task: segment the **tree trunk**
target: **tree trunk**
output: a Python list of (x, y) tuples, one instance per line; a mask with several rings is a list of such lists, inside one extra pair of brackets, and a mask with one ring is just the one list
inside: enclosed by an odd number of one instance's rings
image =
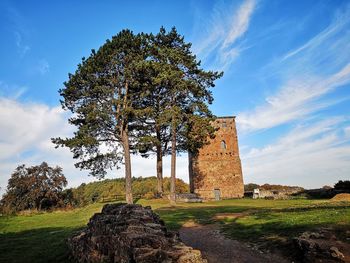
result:
[(177, 204), (176, 203), (176, 126), (175, 119), (173, 116), (172, 123), (172, 137), (171, 156), (171, 171), (170, 190), (170, 203), (173, 205)]
[[(124, 153), (125, 171), (125, 186), (126, 202), (129, 204), (133, 204), (132, 185), (131, 163), (130, 152), (129, 140), (128, 133), (128, 123), (126, 123), (125, 115), (120, 123), (120, 136), (121, 136)], [(125, 92), (123, 100), (123, 110), (126, 110), (128, 107), (128, 93), (129, 89), (128, 82), (126, 82), (125, 85)], [(118, 104), (117, 113), (117, 118), (120, 113), (120, 104)], [(121, 90), (119, 90), (119, 98), (121, 95)]]
[(132, 187), (132, 183), (131, 164), (130, 151), (129, 142), (128, 133), (127, 129), (124, 129), (122, 133), (122, 139), (124, 151), (125, 171), (125, 185), (126, 201), (128, 204), (132, 204), (133, 202)]
[(159, 197), (162, 197), (163, 193), (163, 173), (162, 152), (161, 146), (157, 146), (157, 159), (156, 163), (157, 175), (157, 190)]
[(188, 154), (188, 167), (189, 179), (190, 189), (190, 193), (194, 193), (194, 184), (193, 179), (194, 181), (193, 174), (193, 154), (189, 149)]
[(157, 192), (160, 198), (163, 194), (163, 166), (162, 159), (163, 155), (161, 142), (161, 138), (159, 130), (159, 128), (156, 128), (157, 137), (159, 144), (158, 143), (156, 147), (157, 157), (156, 163), (157, 179)]

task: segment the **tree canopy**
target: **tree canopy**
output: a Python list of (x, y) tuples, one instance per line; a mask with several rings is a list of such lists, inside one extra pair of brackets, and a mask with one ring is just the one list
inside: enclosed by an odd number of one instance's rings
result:
[(340, 180), (334, 185), (334, 189), (338, 190), (342, 190), (345, 191), (350, 192), (350, 180), (343, 180), (345, 181)]
[(67, 181), (62, 172), (62, 168), (58, 167), (50, 167), (45, 161), (41, 164), (36, 166), (26, 167), (24, 164), (17, 167), (9, 179), (6, 192), (1, 201), (1, 206), (5, 212), (16, 212), (29, 209), (35, 209), (39, 210), (46, 209), (62, 205), (62, 190), (67, 185)]
[[(174, 186), (176, 159), (176, 153), (184, 151), (195, 152), (206, 143), (208, 137), (213, 137), (214, 129), (210, 123), (214, 117), (208, 108), (208, 104), (212, 103), (213, 99), (210, 88), (214, 86), (214, 81), (222, 76), (223, 73), (219, 72), (205, 71), (200, 66), (200, 62), (196, 60), (196, 56), (192, 54), (191, 47), (191, 43), (186, 43), (183, 37), (173, 28), (168, 32), (162, 27), (157, 35), (150, 35), (151, 44), (149, 50), (149, 55), (147, 67), (147, 80), (146, 85), (148, 92), (143, 101), (143, 105), (149, 109), (143, 121), (144, 125), (141, 131), (139, 146), (141, 147), (142, 154), (146, 156), (150, 152), (156, 152), (157, 158), (157, 163), (158, 191), (162, 193), (162, 157), (168, 154), (172, 154), (172, 181)], [(176, 191), (173, 189), (172, 194)]]
[(162, 27), (158, 34), (135, 34), (129, 30), (123, 30), (102, 46), (97, 51), (93, 50), (87, 59), (83, 58), (74, 74), (69, 74), (69, 80), (64, 83), (64, 88), (59, 91), (63, 98), (61, 102), (63, 108), (72, 112), (72, 116), (68, 121), (78, 129), (71, 138), (54, 138), (53, 142), (58, 146), (68, 147), (73, 153), (73, 157), (78, 160), (75, 166), (82, 169), (89, 169), (92, 175), (102, 178), (106, 175), (108, 169), (119, 167), (119, 163), (124, 162), (126, 183), (126, 199), (128, 203), (132, 203), (131, 174), (131, 161), (130, 154), (138, 152), (147, 157), (151, 152), (157, 152), (157, 164), (158, 192), (162, 192), (162, 156), (171, 153), (172, 157), (171, 193), (174, 198), (175, 191), (175, 177), (176, 153), (189, 150), (195, 152), (197, 148), (204, 144), (208, 136), (213, 134), (213, 129), (210, 124), (213, 117), (208, 106), (213, 100), (210, 88), (214, 86), (214, 81), (222, 76), (222, 73), (203, 70), (191, 51), (191, 44), (184, 41), (184, 37), (179, 34), (174, 27), (169, 33)]
[(133, 124), (138, 115), (143, 115), (142, 109), (137, 108), (137, 100), (142, 94), (142, 64), (145, 60), (146, 39), (143, 34), (134, 35), (130, 30), (123, 30), (102, 46), (96, 53), (93, 49), (88, 59), (84, 58), (75, 73), (69, 75), (69, 80), (64, 83), (65, 88), (60, 90), (60, 95), (64, 98), (61, 102), (64, 109), (70, 110), (73, 114), (69, 121), (78, 128), (72, 138), (56, 138), (52, 141), (59, 146), (69, 147), (78, 161), (75, 165), (82, 169), (89, 169), (92, 175), (103, 178), (109, 168), (117, 167), (123, 158), (125, 167), (127, 202), (132, 203), (130, 151), (134, 149)]

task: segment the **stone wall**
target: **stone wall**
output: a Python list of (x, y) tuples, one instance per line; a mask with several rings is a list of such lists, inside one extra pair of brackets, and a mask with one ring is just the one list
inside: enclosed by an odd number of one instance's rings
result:
[(193, 177), (189, 180), (193, 180), (194, 192), (204, 199), (216, 199), (241, 198), (244, 194), (244, 189), (242, 171), (238, 145), (237, 135), (235, 121), (235, 117), (219, 117), (213, 124), (213, 126), (219, 128), (214, 139), (211, 139), (209, 144), (203, 147), (196, 156), (194, 156), (192, 161), (193, 171)]

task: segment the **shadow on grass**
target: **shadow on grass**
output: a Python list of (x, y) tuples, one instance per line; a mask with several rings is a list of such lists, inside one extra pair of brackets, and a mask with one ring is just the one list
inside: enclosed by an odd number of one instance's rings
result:
[[(330, 206), (328, 207), (315, 207), (303, 208), (283, 209), (267, 211), (255, 211), (245, 218), (237, 218), (233, 220), (226, 221), (222, 226), (222, 230), (226, 236), (230, 238), (252, 243), (265, 250), (278, 250), (286, 256), (290, 258), (298, 258), (293, 247), (293, 238), (300, 236), (304, 231), (318, 231), (322, 228), (330, 228), (337, 238), (346, 242), (345, 232), (350, 229), (350, 221), (348, 216), (350, 213), (350, 206)], [(334, 213), (340, 216), (338, 217), (334, 216)]]
[(218, 213), (239, 213), (247, 210), (251, 207), (239, 207), (229, 206), (225, 207), (221, 206), (216, 206), (194, 207), (184, 207), (178, 206), (173, 208), (160, 208), (155, 210), (161, 217), (165, 222), (167, 227), (172, 230), (177, 230), (187, 221), (192, 220), (200, 224), (209, 224), (214, 222), (213, 217)]
[(15, 233), (4, 233), (0, 234), (0, 262), (14, 263), (31, 262), (36, 262), (40, 263), (49, 262), (73, 262), (69, 260), (69, 253), (66, 241), (74, 232), (79, 230), (81, 228), (42, 228), (38, 229), (28, 230)]
[(321, 203), (319, 204), (311, 205), (304, 207), (292, 207), (288, 208), (272, 209), (272, 210), (284, 212), (300, 212), (314, 210), (322, 210), (339, 209), (350, 208), (350, 203), (346, 202), (347, 203), (341, 202), (333, 204), (330, 205), (329, 203)]
[[(332, 227), (338, 238), (343, 239), (341, 234), (350, 229), (350, 221), (346, 219), (350, 213), (350, 205), (332, 204), (327, 204), (313, 205), (306, 207), (274, 208), (260, 208), (249, 206), (217, 206), (195, 207), (185, 207), (163, 208), (157, 209), (156, 211), (166, 223), (167, 227), (173, 230), (178, 230), (186, 221), (191, 220), (201, 224), (221, 223), (223, 233), (230, 238), (247, 242), (252, 243), (263, 249), (272, 251), (276, 250), (280, 251), (286, 256), (290, 258), (296, 258), (292, 242), (293, 238), (299, 236), (302, 232), (317, 230), (322, 227)], [(220, 213), (240, 213), (247, 212), (247, 216), (220, 220), (213, 219), (214, 215)]]
[(318, 211), (327, 210), (327, 211), (334, 210), (341, 210), (346, 208), (350, 208), (350, 205), (335, 205), (327, 206), (327, 204), (323, 205), (319, 205), (304, 207), (278, 208), (263, 208), (248, 206), (217, 206), (193, 207), (184, 207), (178, 206), (170, 208), (168, 207), (163, 208), (159, 208), (155, 210), (161, 217), (165, 222), (168, 227), (173, 230), (177, 230), (187, 221), (192, 220), (198, 223), (203, 224), (209, 224), (214, 222), (213, 218), (216, 214), (221, 213), (238, 213), (246, 211), (249, 211), (249, 214), (254, 215), (257, 219), (270, 220), (274, 218), (273, 213), (298, 213)]
[(277, 216), (274, 215), (282, 214), (286, 214), (286, 215), (294, 213), (295, 214), (303, 215), (303, 213), (310, 213), (308, 214), (314, 213), (318, 213), (323, 216), (327, 216), (326, 212), (327, 213), (334, 212), (339, 212), (346, 211), (343, 209), (346, 209), (350, 211), (350, 206), (348, 205), (339, 205), (335, 206), (319, 206), (301, 207), (281, 208), (283, 209), (278, 208), (274, 209), (253, 209), (250, 214), (255, 216), (257, 220), (258, 219), (261, 219), (266, 220), (273, 219)]

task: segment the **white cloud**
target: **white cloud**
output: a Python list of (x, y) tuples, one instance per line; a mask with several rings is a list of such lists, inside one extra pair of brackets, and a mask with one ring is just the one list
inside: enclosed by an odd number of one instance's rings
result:
[(17, 9), (11, 6), (7, 6), (5, 10), (5, 18), (6, 16), (9, 23), (8, 27), (10, 28), (13, 34), (17, 51), (20, 57), (22, 58), (29, 52), (31, 48), (30, 47), (27, 43), (29, 41), (26, 41), (29, 35), (30, 31), (28, 27), (28, 23), (25, 18), (20, 13)]
[(38, 62), (37, 67), (37, 71), (42, 75), (43, 75), (49, 72), (50, 68), (48, 61), (45, 59), (40, 59)]
[(350, 138), (350, 126), (344, 128), (344, 133), (347, 138)]
[(242, 159), (245, 177), (246, 182), (266, 183), (267, 182), (280, 184), (299, 185), (310, 188), (321, 187), (324, 185), (332, 185), (339, 180), (344, 180), (349, 178), (350, 164), (350, 138), (342, 135), (338, 133), (338, 127), (347, 121), (345, 118), (333, 118), (325, 121), (321, 121), (314, 124), (297, 127), (275, 142), (260, 148), (254, 148), (242, 154)]
[(345, 67), (331, 76), (323, 77), (304, 76), (303, 78), (299, 78), (293, 79), (280, 88), (280, 89), (276, 95), (266, 98), (266, 103), (257, 107), (257, 108), (252, 111), (244, 112), (240, 113), (237, 119), (241, 129), (244, 131), (248, 131), (271, 128), (275, 126), (299, 119), (328, 106), (338, 101), (328, 102), (316, 102), (317, 99), (339, 87), (350, 82), (350, 64), (347, 64)]
[(253, 0), (246, 0), (239, 8), (236, 12), (234, 16), (232, 17), (232, 21), (230, 24), (229, 32), (225, 39), (224, 40), (222, 47), (224, 49), (235, 43), (235, 41), (241, 37), (247, 30), (249, 26), (251, 16), (252, 16), (255, 6), (255, 1)]
[[(332, 185), (339, 180), (349, 179), (350, 163), (350, 152), (349, 119), (341, 116), (335, 117), (324, 111), (330, 107), (349, 99), (344, 93), (350, 84), (350, 53), (344, 51), (350, 49), (350, 32), (347, 28), (350, 24), (350, 13), (348, 9), (341, 13), (337, 13), (333, 21), (322, 31), (300, 46), (275, 59), (260, 71), (260, 75), (264, 82), (278, 83), (276, 88), (271, 87), (271, 95), (266, 97), (264, 102), (252, 109), (239, 113), (237, 119), (239, 131), (248, 136), (256, 136), (262, 143), (265, 137), (255, 131), (265, 130), (265, 134), (277, 134), (275, 138), (269, 143), (259, 147), (244, 145), (241, 155), (246, 182), (286, 184), (287, 185), (299, 185), (310, 188)], [(281, 132), (289, 128), (291, 130), (281, 137)], [(336, 91), (343, 89), (342, 96), (338, 96)], [(279, 129), (282, 124), (287, 124), (283, 129)], [(323, 117), (324, 121), (316, 121)]]
[(36, 148), (38, 144), (37, 143), (47, 139), (49, 135), (54, 135), (57, 131), (61, 132), (68, 131), (69, 127), (66, 125), (62, 125), (65, 117), (60, 107), (51, 108), (45, 105), (31, 103), (27, 104), (23, 104), (11, 99), (1, 98), (0, 101), (0, 117), (1, 123), (0, 136), (1, 140), (0, 145), (0, 160), (8, 159), (15, 155), (19, 155), (23, 151), (33, 147)]
[[(11, 174), (19, 164), (34, 165), (40, 164), (42, 161), (46, 161), (51, 165), (56, 165), (61, 166), (70, 186), (76, 186), (84, 182), (89, 182), (97, 179), (88, 176), (88, 171), (81, 171), (75, 168), (72, 154), (68, 149), (64, 148), (55, 149), (50, 139), (59, 136), (63, 137), (70, 136), (74, 129), (68, 124), (67, 120), (68, 116), (59, 106), (55, 107), (50, 107), (44, 104), (34, 103), (22, 103), (13, 99), (0, 97), (0, 188), (1, 186), (0, 195), (6, 188), (7, 182)], [(154, 158), (146, 159), (136, 156), (132, 156), (132, 169), (133, 176), (156, 176), (155, 162)], [(188, 181), (187, 164), (187, 160), (186, 155), (177, 157), (177, 173), (178, 177)], [(170, 157), (164, 158), (164, 176), (170, 176)], [(124, 171), (122, 166), (122, 169), (109, 172), (108, 178), (123, 177)]]
[(326, 41), (331, 38), (345, 27), (346, 27), (349, 21), (349, 14), (350, 16), (349, 10), (347, 10), (343, 13), (338, 13), (333, 22), (322, 31), (314, 37), (301, 46), (295, 49), (290, 51), (286, 54), (283, 56), (282, 60), (290, 59), (290, 58), (299, 54), (306, 50), (311, 49), (316, 49)]
[(273, 76), (278, 78), (281, 83), (277, 88), (274, 95), (268, 96), (263, 104), (259, 105), (254, 109), (239, 113), (238, 121), (241, 129), (244, 131), (251, 131), (270, 128), (297, 120), (342, 101), (344, 98), (332, 100), (325, 100), (326, 95), (332, 92), (336, 89), (350, 83), (350, 52), (343, 52), (350, 49), (350, 31), (347, 29), (350, 24), (350, 12), (348, 8), (342, 13), (337, 13), (334, 19), (325, 29), (315, 36), (299, 47), (288, 52), (279, 59), (274, 59), (271, 64), (265, 67), (261, 74), (263, 79)]
[(28, 89), (26, 86), (10, 85), (0, 80), (0, 97), (8, 98), (16, 100), (20, 98)]
[(20, 57), (24, 57), (30, 49), (29, 45), (24, 44), (22, 39), (22, 35), (18, 32), (16, 31), (14, 32), (16, 47), (17, 45), (18, 52), (20, 56)]
[(209, 58), (214, 60), (213, 64), (215, 68), (222, 70), (227, 69), (234, 61), (236, 57), (238, 57), (242, 49), (241, 45), (237, 42), (241, 39), (248, 29), (251, 18), (256, 7), (256, 0), (244, 0), (242, 4), (237, 9), (235, 6), (227, 9), (227, 6), (224, 7), (216, 5), (209, 20), (208, 26), (209, 30), (203, 33), (194, 43), (194, 52), (199, 55), (200, 58), (206, 60)]

